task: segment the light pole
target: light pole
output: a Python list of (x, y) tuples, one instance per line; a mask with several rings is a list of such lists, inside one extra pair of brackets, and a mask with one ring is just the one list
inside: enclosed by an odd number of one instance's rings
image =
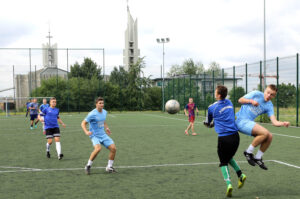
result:
[(165, 110), (165, 105), (164, 100), (165, 102), (164, 95), (164, 58), (165, 54), (164, 49), (164, 44), (170, 42), (170, 39), (168, 38), (158, 38), (156, 39), (157, 43), (162, 43), (163, 47), (163, 57), (162, 72), (162, 107), (164, 112)]
[(263, 80), (263, 89), (267, 88), (266, 87), (266, 5), (265, 0), (264, 1), (264, 13), (263, 11), (264, 15), (264, 25), (263, 23), (264, 28), (263, 26), (264, 32), (264, 63), (263, 61), (264, 65), (264, 69)]

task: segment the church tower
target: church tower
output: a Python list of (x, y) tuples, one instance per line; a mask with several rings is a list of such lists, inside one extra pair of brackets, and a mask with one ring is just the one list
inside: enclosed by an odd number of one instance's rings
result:
[(123, 51), (123, 62), (124, 68), (127, 72), (129, 69), (130, 65), (136, 64), (140, 55), (140, 51), (138, 48), (138, 35), (137, 20), (138, 19), (134, 20), (130, 13), (129, 7), (128, 4), (128, 0), (127, 2), (127, 28), (125, 32), (125, 48)]

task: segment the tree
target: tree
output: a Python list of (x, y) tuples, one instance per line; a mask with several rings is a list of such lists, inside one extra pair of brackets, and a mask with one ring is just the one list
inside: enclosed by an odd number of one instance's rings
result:
[[(242, 87), (235, 87), (235, 90), (233, 88), (229, 93), (229, 98), (231, 101), (235, 106), (235, 107), (239, 107), (242, 105), (238, 103), (239, 98), (243, 97), (246, 94), (244, 88)], [(235, 95), (234, 93), (235, 92)]]
[(209, 64), (209, 68), (207, 70), (207, 74), (212, 76), (214, 70), (214, 76), (216, 77), (221, 76), (222, 72), (222, 71), (219, 64), (216, 62), (214, 61)]
[(174, 65), (173, 64), (170, 70), (167, 74), (169, 77), (175, 76), (179, 75), (184, 74), (183, 70), (181, 66), (177, 64)]
[(129, 80), (129, 74), (123, 67), (119, 67), (119, 69), (116, 68), (118, 67), (114, 67), (114, 70), (111, 72), (109, 82), (111, 82), (113, 84), (119, 85), (120, 88), (124, 88), (128, 86)]
[(76, 77), (80, 77), (88, 79), (90, 79), (94, 76), (98, 78), (96, 79), (102, 79), (103, 77), (101, 73), (101, 68), (98, 68), (96, 62), (95, 62), (89, 58), (84, 58), (84, 61), (80, 66), (78, 62), (76, 62), (73, 66), (71, 65), (70, 69), (69, 78)]
[[(278, 89), (277, 93), (278, 97), (278, 105), (279, 107), (283, 107), (286, 108), (290, 106), (294, 106), (296, 103), (296, 87), (290, 83), (286, 84), (282, 83), (283, 84), (278, 85)], [(275, 98), (273, 102), (274, 104), (274, 102), (277, 98)]]

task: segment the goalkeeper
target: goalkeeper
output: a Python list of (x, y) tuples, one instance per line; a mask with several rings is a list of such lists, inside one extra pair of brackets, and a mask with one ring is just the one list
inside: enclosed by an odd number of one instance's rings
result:
[(238, 188), (241, 188), (243, 186), (246, 179), (246, 175), (242, 173), (241, 169), (237, 163), (233, 158), (238, 148), (240, 139), (239, 137), (238, 130), (235, 123), (235, 117), (234, 113), (233, 106), (230, 100), (226, 99), (227, 93), (227, 88), (222, 85), (218, 85), (215, 91), (215, 97), (218, 101), (208, 107), (208, 112), (206, 120), (203, 124), (210, 128), (215, 127), (215, 130), (218, 134), (218, 150), (217, 150), (220, 162), (220, 168), (227, 186), (226, 196), (231, 198), (233, 188), (231, 183), (229, 171), (228, 166), (228, 162), (236, 172), (239, 179), (238, 182)]

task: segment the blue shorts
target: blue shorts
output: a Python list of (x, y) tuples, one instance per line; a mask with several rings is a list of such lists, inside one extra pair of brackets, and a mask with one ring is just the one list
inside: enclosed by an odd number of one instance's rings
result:
[(95, 136), (91, 138), (91, 140), (93, 144), (93, 146), (98, 145), (96, 144), (101, 144), (107, 148), (112, 144), (114, 144), (113, 140), (107, 135), (106, 134), (100, 137), (97, 137)]
[(235, 122), (237, 126), (239, 131), (244, 134), (251, 136), (252, 136), (252, 130), (256, 123), (254, 121), (246, 119), (237, 119)]
[(31, 121), (37, 119), (38, 117), (38, 115), (36, 114), (30, 114), (30, 119)]

